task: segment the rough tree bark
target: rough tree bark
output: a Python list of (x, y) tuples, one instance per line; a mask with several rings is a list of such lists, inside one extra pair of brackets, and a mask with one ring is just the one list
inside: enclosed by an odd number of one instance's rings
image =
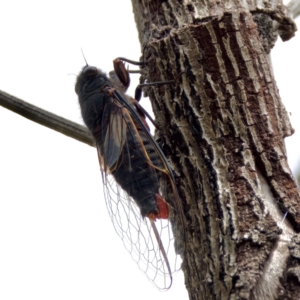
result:
[[(190, 299), (300, 299), (300, 195), (287, 162), (284, 139), (293, 133), (286, 111), (281, 101), (267, 56), (273, 46), (278, 34), (285, 41), (294, 35), (296, 28), (281, 1), (229, 0), (224, 1), (212, 0), (132, 0), (139, 36), (143, 51), (144, 73), (149, 82), (174, 79), (183, 71), (185, 72), (174, 86), (153, 87), (148, 89), (156, 119), (160, 129), (158, 133), (163, 150), (169, 158), (175, 173), (176, 181), (184, 208), (186, 224), (186, 250), (183, 254), (183, 270)], [(175, 235), (180, 239), (175, 225)]]

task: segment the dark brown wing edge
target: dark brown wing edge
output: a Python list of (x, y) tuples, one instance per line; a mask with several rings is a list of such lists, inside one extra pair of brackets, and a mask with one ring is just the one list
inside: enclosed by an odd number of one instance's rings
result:
[(159, 248), (164, 258), (169, 274), (170, 278), (170, 282), (169, 286), (165, 288), (165, 290), (169, 290), (172, 285), (173, 280), (172, 273), (170, 266), (170, 265), (166, 252), (164, 248), (160, 237), (156, 227), (154, 221), (150, 220), (153, 231), (155, 235), (156, 239), (158, 243)]

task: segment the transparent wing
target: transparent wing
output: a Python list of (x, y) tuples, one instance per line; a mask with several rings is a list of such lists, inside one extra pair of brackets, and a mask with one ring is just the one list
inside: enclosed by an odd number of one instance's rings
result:
[[(135, 129), (135, 125), (129, 113), (124, 107), (120, 106), (110, 118), (111, 124), (107, 127), (115, 127), (106, 130), (104, 145), (109, 145), (110, 153), (104, 153), (103, 157), (98, 146), (98, 155), (102, 173), (104, 194), (107, 208), (115, 230), (122, 240), (125, 247), (139, 267), (146, 275), (158, 288), (162, 290), (170, 288), (172, 281), (172, 274), (176, 271), (180, 269), (181, 261), (178, 255), (175, 254), (174, 239), (170, 223), (168, 220), (158, 219), (154, 222), (146, 217), (142, 218), (140, 210), (136, 203), (120, 186), (110, 172), (112, 166), (111, 162), (119, 160), (117, 164), (119, 167), (129, 156), (124, 156), (123, 147), (132, 147), (145, 152), (145, 157), (148, 157), (143, 143), (143, 138), (139, 136), (135, 139), (135, 145), (127, 144), (127, 141), (123, 142), (125, 134), (124, 130), (128, 133), (130, 130), (130, 136), (136, 136), (140, 133)], [(105, 162), (108, 156), (114, 158), (109, 160), (109, 167)], [(117, 133), (117, 138), (121, 137), (122, 142), (118, 141), (114, 142)], [(122, 159), (118, 159), (116, 155), (120, 156), (123, 155)], [(149, 158), (149, 165), (153, 163)], [(159, 172), (159, 168), (152, 169)], [(123, 176), (130, 176), (128, 173)], [(105, 141), (109, 138), (109, 142)], [(115, 172), (116, 164), (114, 167)]]
[(160, 219), (154, 222), (145, 217), (144, 220), (141, 216), (139, 209), (134, 201), (129, 197), (127, 193), (123, 191), (113, 178), (113, 176), (102, 171), (104, 187), (104, 193), (106, 204), (111, 220), (116, 231), (122, 240), (126, 249), (130, 254), (133, 260), (137, 263), (140, 270), (144, 272), (150, 281), (152, 281), (160, 290), (168, 289), (172, 283), (172, 274), (180, 269), (181, 261), (179, 257), (175, 252), (173, 235), (170, 222), (167, 220)]

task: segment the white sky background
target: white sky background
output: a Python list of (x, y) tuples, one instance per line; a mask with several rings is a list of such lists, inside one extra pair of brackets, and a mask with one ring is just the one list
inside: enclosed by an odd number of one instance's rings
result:
[[(142, 299), (188, 299), (182, 274), (175, 276), (173, 287), (166, 293), (159, 292), (138, 269), (124, 248), (110, 221), (103, 198), (101, 176), (95, 149), (35, 123), (0, 107), (0, 265), (0, 299), (57, 299)], [(140, 56), (140, 49), (130, 1), (118, 0), (101, 1), (7, 1), (1, 8), (0, 89), (49, 111), (82, 124), (77, 97), (74, 91), (75, 76), (66, 74), (77, 74), (85, 63), (80, 52), (82, 47), (89, 64), (98, 66), (108, 73), (112, 68), (112, 60), (120, 55), (137, 61)], [(283, 101), (291, 114), (291, 121), (297, 133), (286, 140), (290, 164), (293, 170), (299, 159), (300, 109), (299, 60), (300, 40), (298, 36), (287, 43), (277, 42), (273, 57), (275, 75)], [(136, 81), (132, 80), (129, 94), (133, 94), (138, 78), (135, 74)], [(142, 106), (147, 107), (148, 99), (143, 99)]]

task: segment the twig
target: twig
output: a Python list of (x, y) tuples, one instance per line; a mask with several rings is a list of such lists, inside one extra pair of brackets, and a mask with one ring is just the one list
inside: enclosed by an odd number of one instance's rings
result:
[(79, 141), (87, 144), (91, 146), (95, 146), (95, 142), (92, 136), (86, 127), (61, 117), (28, 103), (15, 97), (0, 90), (0, 105), (24, 117), (42, 125), (66, 135)]

